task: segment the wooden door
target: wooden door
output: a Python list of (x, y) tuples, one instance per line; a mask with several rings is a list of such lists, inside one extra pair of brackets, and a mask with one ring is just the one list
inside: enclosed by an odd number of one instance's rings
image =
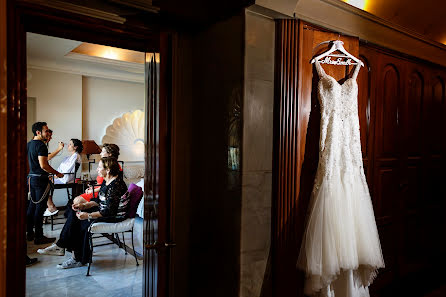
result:
[(381, 87), (376, 88), (374, 112), (375, 123), (374, 121), (373, 184), (371, 191), (372, 199), (385, 262), (386, 268), (380, 271), (379, 281), (388, 284), (394, 277), (397, 264), (397, 246), (394, 242), (401, 242), (401, 234), (397, 232), (400, 228), (399, 223), (400, 208), (402, 191), (406, 190), (407, 182), (403, 180), (403, 172), (402, 168), (404, 159), (402, 150), (403, 146), (403, 136), (404, 118), (402, 109), (405, 104), (404, 99), (404, 90), (402, 80), (402, 68), (399, 60), (390, 56), (380, 55), (373, 66), (374, 84)]
[[(444, 72), (437, 67), (391, 51), (368, 45), (361, 45), (360, 50), (361, 58), (368, 64), (369, 81), (358, 79), (359, 90), (369, 94), (371, 105), (371, 132), (373, 145), (370, 160), (372, 174), (369, 178), (372, 198), (386, 266), (372, 286), (372, 294), (391, 290), (390, 284), (395, 289), (399, 283), (403, 283), (415, 273), (419, 275), (424, 270), (432, 270), (432, 263), (438, 260), (444, 248), (444, 240), (438, 238), (438, 234), (444, 232), (445, 220), (441, 212), (444, 207), (446, 197), (442, 183), (445, 178), (444, 170), (445, 154), (444, 132), (445, 118)], [(417, 285), (420, 290), (423, 285), (421, 279)]]
[(161, 34), (160, 53), (146, 53), (146, 107), (147, 111), (146, 128), (146, 160), (144, 197), (145, 201), (144, 226), (144, 266), (144, 288), (145, 296), (152, 297), (165, 297), (170, 296), (171, 250), (175, 245), (172, 239), (171, 220), (173, 216), (170, 197), (170, 138), (170, 124), (169, 120), (170, 110), (170, 93), (169, 89), (171, 73), (171, 35), (163, 33)]
[(419, 253), (423, 249), (421, 237), (423, 239), (423, 221), (421, 213), (419, 209), (422, 203), (423, 189), (424, 185), (423, 176), (423, 168), (425, 165), (423, 161), (424, 142), (426, 137), (422, 132), (428, 127), (424, 124), (426, 103), (425, 88), (426, 90), (426, 72), (423, 66), (417, 63), (407, 62), (405, 68), (404, 80), (403, 84), (405, 89), (405, 106), (401, 107), (405, 115), (403, 131), (406, 145), (403, 146), (403, 155), (406, 159), (404, 171), (406, 171), (402, 195), (402, 222), (403, 236), (401, 244), (403, 245), (403, 252), (401, 255), (401, 260), (400, 274), (407, 274), (421, 269), (424, 261), (424, 255)]

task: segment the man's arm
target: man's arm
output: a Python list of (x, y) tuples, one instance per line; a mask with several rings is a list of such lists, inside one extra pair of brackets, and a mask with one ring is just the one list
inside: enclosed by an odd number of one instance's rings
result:
[(60, 173), (51, 167), (48, 162), (48, 157), (44, 156), (38, 156), (39, 164), (41, 168), (47, 172), (55, 175), (59, 178), (62, 178), (64, 175), (61, 173)]
[(64, 146), (63, 142), (59, 142), (59, 145), (57, 149), (53, 152), (48, 155), (48, 160), (50, 160), (54, 157), (62, 150)]

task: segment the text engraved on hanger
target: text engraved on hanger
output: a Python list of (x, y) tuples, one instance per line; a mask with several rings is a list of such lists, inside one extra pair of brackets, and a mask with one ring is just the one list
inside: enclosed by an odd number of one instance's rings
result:
[(352, 59), (348, 59), (344, 61), (343, 60), (342, 58), (337, 58), (336, 60), (332, 60), (331, 57), (328, 56), (318, 62), (321, 64), (339, 65), (343, 65), (347, 66), (352, 65), (357, 65), (358, 63), (353, 62)]

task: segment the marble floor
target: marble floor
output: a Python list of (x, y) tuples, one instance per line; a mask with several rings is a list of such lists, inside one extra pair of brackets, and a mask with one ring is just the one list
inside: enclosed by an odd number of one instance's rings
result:
[[(37, 253), (37, 249), (46, 247), (47, 245), (38, 246), (33, 244), (33, 242), (28, 242), (28, 256), (38, 258), (39, 262), (32, 266), (26, 268), (26, 296), (68, 296), (72, 297), (81, 296), (101, 297), (136, 296), (142, 296), (143, 261), (138, 257), (139, 266), (136, 266), (135, 259), (130, 253), (126, 255), (124, 251), (114, 244), (96, 247), (94, 248), (93, 262), (90, 272), (91, 276), (86, 277), (87, 266), (69, 269), (57, 269), (56, 265), (71, 257), (71, 253), (66, 252), (65, 256), (55, 256), (41, 255)], [(54, 225), (54, 231), (51, 231), (50, 225), (44, 225), (44, 234), (49, 237), (58, 237), (63, 224)], [(94, 244), (110, 242), (105, 238), (98, 238), (94, 240)], [(127, 246), (129, 241), (128, 242), (126, 237)]]

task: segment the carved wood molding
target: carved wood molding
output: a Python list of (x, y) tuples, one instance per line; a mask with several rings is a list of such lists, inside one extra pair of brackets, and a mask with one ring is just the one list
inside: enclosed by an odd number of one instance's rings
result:
[(122, 24), (126, 22), (126, 18), (124, 18), (116, 14), (107, 12), (100, 10), (78, 5), (62, 1), (54, 0), (20, 0), (20, 2), (23, 2), (37, 4), (48, 7), (72, 13), (75, 13), (87, 16), (104, 20), (117, 23)]

